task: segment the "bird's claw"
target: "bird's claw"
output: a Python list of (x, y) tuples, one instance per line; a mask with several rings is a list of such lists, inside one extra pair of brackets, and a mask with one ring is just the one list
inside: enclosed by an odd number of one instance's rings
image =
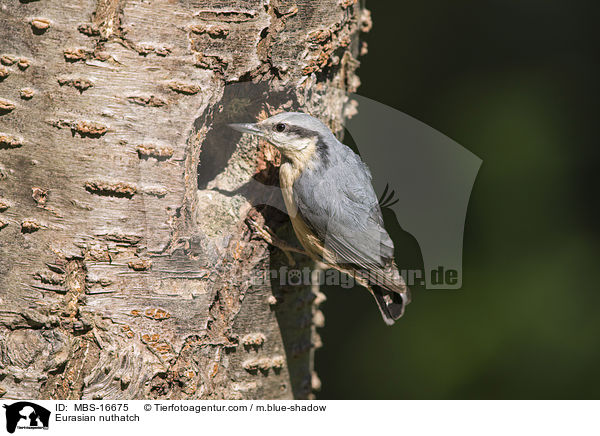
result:
[(270, 245), (274, 246), (282, 250), (286, 257), (290, 266), (295, 266), (296, 263), (291, 253), (294, 252), (307, 255), (307, 253), (289, 244), (278, 237), (274, 233), (271, 229), (264, 225), (261, 225), (251, 218), (247, 218), (247, 222), (255, 233), (263, 239)]

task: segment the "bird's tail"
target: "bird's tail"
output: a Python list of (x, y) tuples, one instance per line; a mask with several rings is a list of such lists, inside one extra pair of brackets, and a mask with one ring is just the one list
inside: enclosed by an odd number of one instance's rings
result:
[(386, 325), (391, 325), (403, 315), (406, 305), (410, 303), (410, 292), (408, 288), (404, 288), (404, 292), (394, 292), (372, 283), (369, 287), (376, 301)]

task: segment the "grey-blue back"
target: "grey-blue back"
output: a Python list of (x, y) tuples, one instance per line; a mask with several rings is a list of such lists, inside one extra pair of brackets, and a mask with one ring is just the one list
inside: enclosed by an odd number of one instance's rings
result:
[(337, 263), (352, 264), (365, 269), (380, 269), (392, 263), (394, 252), (393, 242), (384, 227), (379, 203), (372, 186), (370, 171), (358, 155), (348, 147), (337, 140), (333, 134), (327, 132), (328, 136), (320, 135), (317, 150), (317, 157), (312, 164), (307, 166), (294, 184), (294, 198), (303, 219), (324, 242), (326, 248), (332, 249), (338, 257)]

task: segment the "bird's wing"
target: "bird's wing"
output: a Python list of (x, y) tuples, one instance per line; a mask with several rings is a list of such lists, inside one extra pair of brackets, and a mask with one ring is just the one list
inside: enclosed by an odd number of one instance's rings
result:
[(393, 264), (394, 245), (384, 226), (378, 199), (372, 187), (370, 172), (357, 155), (348, 148), (341, 157), (332, 163), (325, 170), (321, 169), (318, 177), (310, 173), (300, 177), (294, 187), (295, 200), (302, 218), (323, 242), (327, 251), (335, 254), (335, 263), (346, 265), (350, 264), (362, 273), (369, 275), (369, 281), (374, 281), (384, 288), (401, 293), (404, 289), (401, 279), (392, 276), (397, 271)]

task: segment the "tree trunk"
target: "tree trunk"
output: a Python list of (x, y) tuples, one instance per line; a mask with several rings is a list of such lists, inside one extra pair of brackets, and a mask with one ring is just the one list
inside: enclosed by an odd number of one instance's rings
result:
[[(315, 287), (282, 285), (279, 279), (256, 280), (288, 264), (285, 256), (259, 239), (248, 225), (247, 217), (269, 225), (295, 244), (287, 218), (274, 207), (260, 207), (260, 203), (277, 205), (277, 158), (269, 147), (226, 128), (226, 122), (247, 122), (270, 116), (282, 108), (309, 110), (339, 131), (348, 101), (333, 88), (354, 92), (359, 83), (355, 73), (359, 30), (369, 28), (369, 14), (353, 0), (178, 0), (6, 0), (0, 5), (0, 324), (0, 396), (13, 399), (266, 398), (307, 398), (319, 382), (313, 371), (313, 354), (320, 341), (314, 329), (323, 323), (318, 306), (323, 299)], [(309, 263), (297, 256), (298, 270)]]

